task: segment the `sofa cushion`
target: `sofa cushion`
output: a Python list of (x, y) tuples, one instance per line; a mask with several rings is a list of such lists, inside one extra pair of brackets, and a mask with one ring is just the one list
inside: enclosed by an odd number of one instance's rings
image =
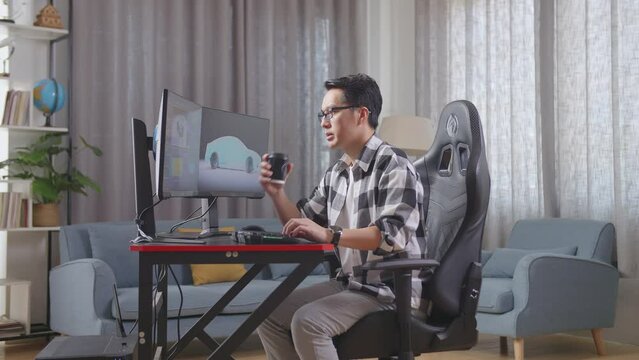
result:
[(517, 264), (523, 257), (529, 254), (546, 253), (561, 255), (575, 255), (577, 248), (576, 246), (571, 246), (567, 247), (564, 247), (552, 249), (537, 249), (529, 250), (509, 248), (500, 248), (496, 249), (486, 263), (482, 270), (482, 277), (499, 277), (512, 278)]
[[(290, 274), (299, 264), (293, 263), (286, 263), (284, 264), (270, 264), (269, 266), (273, 279), (277, 279), (284, 278)], [(329, 267), (327, 263), (320, 263), (313, 270), (310, 275), (325, 275), (329, 274)]]
[[(233, 282), (220, 283), (197, 286), (191, 285), (182, 286), (183, 302), (181, 316), (191, 316), (202, 315), (207, 311), (233, 286)], [(281, 283), (270, 280), (253, 280), (247, 286), (221, 313), (226, 314), (235, 314), (250, 313)], [(118, 296), (122, 313), (122, 319), (127, 320), (134, 320), (138, 318), (138, 287), (118, 289)], [(177, 318), (180, 305), (180, 294), (176, 285), (168, 285), (168, 303), (167, 314), (168, 318)], [(117, 312), (115, 302), (112, 303), (112, 314), (115, 318)]]
[(501, 314), (513, 310), (514, 300), (512, 290), (512, 279), (508, 278), (483, 278), (482, 281), (480, 295), (477, 310), (479, 312)]
[(92, 224), (89, 228), (89, 236), (93, 257), (102, 260), (110, 266), (114, 273), (116, 278), (117, 287), (132, 287), (138, 285), (138, 254), (129, 250), (129, 241), (136, 237), (136, 227), (133, 225)]
[[(226, 282), (222, 283), (210, 284), (200, 286), (188, 285), (181, 287), (184, 297), (181, 316), (197, 316), (202, 315), (207, 311), (233, 286), (234, 282)], [(281, 282), (272, 280), (261, 280), (253, 279), (222, 312), (222, 314), (245, 314), (252, 313)], [(123, 320), (136, 320), (138, 316), (138, 287), (117, 289)], [(168, 299), (167, 318), (177, 318), (180, 301), (180, 294), (176, 285), (168, 285)], [(298, 287), (305, 287), (329, 280), (327, 275), (316, 275), (307, 277)], [(116, 303), (113, 302), (111, 311), (115, 319), (117, 312)]]
[[(101, 260), (108, 264), (114, 272), (118, 288), (134, 287), (138, 286), (138, 253), (129, 250), (129, 241), (135, 237), (137, 232), (135, 225), (131, 224), (99, 224), (97, 223), (88, 225), (89, 240), (93, 257)], [(187, 266), (174, 264), (170, 266), (178, 280), (182, 284), (188, 284), (192, 283), (190, 271)], [(169, 273), (169, 283), (175, 283), (173, 276)]]

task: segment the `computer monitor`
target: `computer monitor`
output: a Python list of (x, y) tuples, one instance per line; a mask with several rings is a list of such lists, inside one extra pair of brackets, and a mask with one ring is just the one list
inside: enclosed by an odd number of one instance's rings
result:
[[(212, 199), (216, 197), (235, 197), (260, 198), (264, 196), (264, 191), (259, 182), (261, 155), (268, 151), (269, 131), (269, 120), (262, 118), (203, 107), (168, 90), (163, 90), (156, 137), (156, 190), (160, 199), (178, 197)], [(216, 227), (217, 218), (211, 220), (210, 227)]]

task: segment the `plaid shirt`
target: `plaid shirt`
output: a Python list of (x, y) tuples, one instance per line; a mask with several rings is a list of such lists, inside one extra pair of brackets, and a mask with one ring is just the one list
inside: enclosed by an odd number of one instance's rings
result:
[[(376, 225), (382, 234), (379, 246), (373, 251), (360, 251), (362, 262), (378, 260), (386, 256), (405, 250), (409, 256), (421, 257), (420, 244), (426, 244), (423, 226), (423, 187), (413, 166), (404, 153), (384, 142), (376, 136), (372, 136), (366, 144), (359, 158), (352, 165), (354, 184), (349, 184), (348, 166), (346, 155), (327, 171), (310, 198), (300, 200), (297, 205), (304, 216), (325, 227), (335, 224), (344, 205), (349, 186), (354, 187), (356, 203), (352, 204), (353, 212), (350, 216), (356, 218), (357, 229)], [(366, 279), (358, 278), (359, 274), (342, 274), (351, 276), (350, 288), (371, 292), (382, 300), (393, 300), (394, 296), (389, 288), (384, 285), (379, 271), (369, 271)], [(413, 277), (413, 304), (420, 299), (421, 284), (415, 271)]]

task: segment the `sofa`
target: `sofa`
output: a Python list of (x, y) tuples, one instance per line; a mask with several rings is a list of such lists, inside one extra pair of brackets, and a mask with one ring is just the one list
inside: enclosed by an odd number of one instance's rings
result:
[[(50, 326), (54, 331), (67, 335), (100, 335), (117, 333), (116, 308), (113, 285), (117, 285), (117, 292), (124, 326), (127, 333), (133, 329), (138, 315), (138, 255), (128, 250), (130, 240), (136, 236), (136, 228), (132, 222), (104, 222), (62, 226), (59, 240), (60, 264), (50, 270)], [(239, 325), (280, 283), (294, 268), (296, 264), (271, 264), (264, 269), (224, 310), (205, 330), (215, 340), (221, 340), (229, 336)], [(233, 282), (228, 281), (194, 285), (190, 265), (172, 265), (173, 272), (179, 283), (183, 294), (183, 303), (179, 320), (181, 336), (232, 286)], [(177, 341), (178, 312), (180, 303), (179, 289), (169, 271), (167, 340)], [(240, 229), (249, 225), (257, 225), (268, 231), (281, 231), (281, 225), (277, 219), (220, 219), (220, 226)], [(328, 280), (329, 264), (320, 264), (299, 286), (306, 286)], [(158, 231), (166, 231), (176, 221), (157, 221)], [(260, 344), (257, 336), (254, 332), (245, 343)], [(246, 345), (250, 348), (256, 345)]]

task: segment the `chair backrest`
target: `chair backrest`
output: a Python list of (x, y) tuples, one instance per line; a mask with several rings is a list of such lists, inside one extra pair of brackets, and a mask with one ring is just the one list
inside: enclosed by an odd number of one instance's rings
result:
[(545, 218), (547, 219), (528, 219), (518, 221), (514, 226), (506, 247), (521, 249), (537, 249), (541, 250), (558, 248), (570, 246), (577, 246), (576, 256), (583, 258), (599, 260), (611, 264), (615, 238), (615, 229), (612, 223), (600, 221), (583, 219)]
[(440, 260), (440, 266), (424, 288), (424, 297), (431, 300), (435, 310), (442, 315), (452, 317), (459, 314), (464, 280), (471, 264), (480, 260), (481, 244), (490, 191), (490, 180), (486, 158), (481, 124), (477, 109), (470, 101), (461, 100), (452, 102), (445, 107), (440, 115), (438, 128), (432, 145), (424, 157), (414, 164), (424, 186), (425, 204), (425, 229), (427, 236), (427, 257)]

